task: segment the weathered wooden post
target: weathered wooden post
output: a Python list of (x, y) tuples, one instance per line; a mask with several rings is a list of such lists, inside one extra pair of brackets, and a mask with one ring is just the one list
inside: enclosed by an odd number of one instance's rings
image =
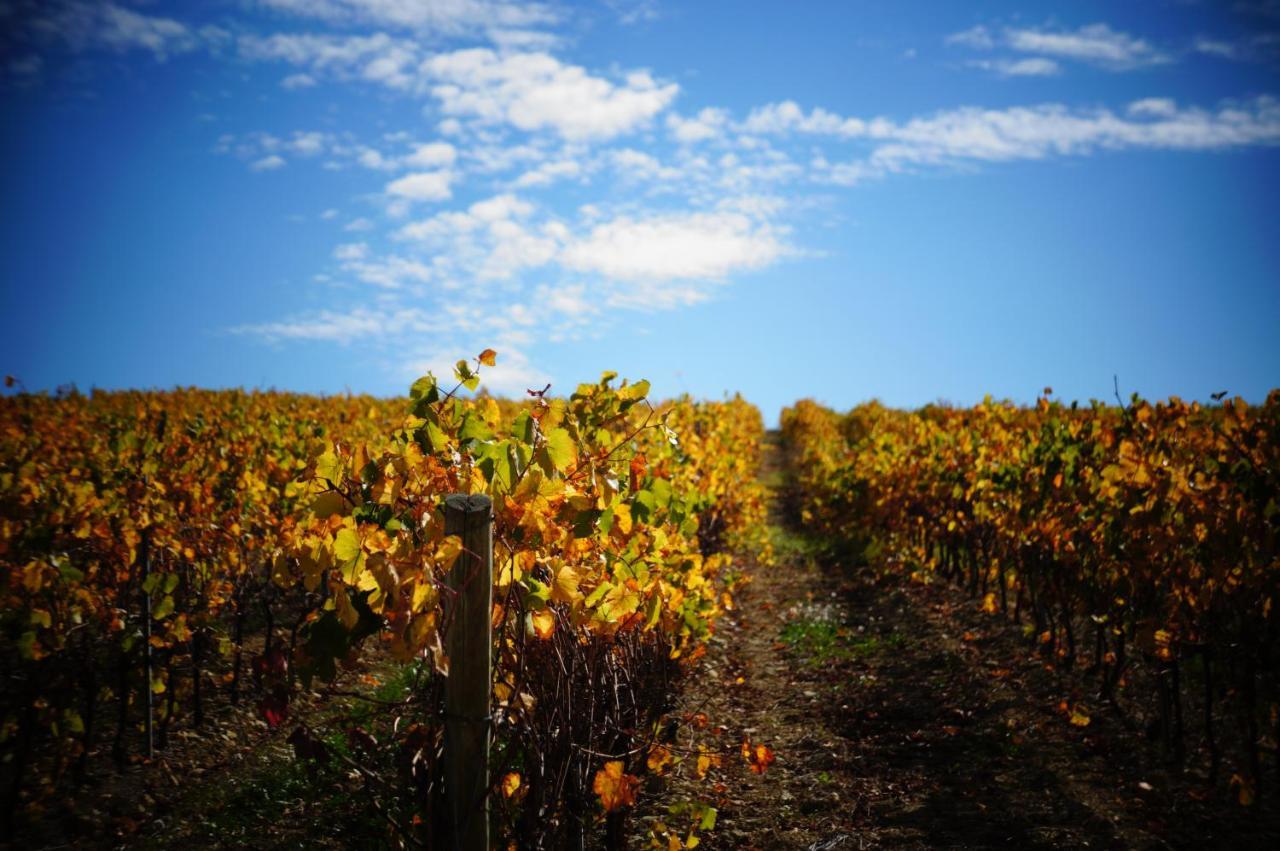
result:
[(151, 593), (152, 589), (148, 587), (150, 576), (150, 529), (143, 529), (139, 551), (141, 567), (143, 598), (143, 636), (144, 678), (143, 691), (145, 703), (145, 720), (144, 724), (145, 746), (145, 754), (149, 759), (154, 757), (154, 734), (153, 730), (154, 704), (154, 694), (152, 686), (153, 668), (153, 653), (151, 644), (152, 630), (152, 612)]
[(491, 634), (492, 587), (492, 502), (488, 496), (455, 494), (445, 498), (445, 532), (461, 536), (463, 551), (450, 571), (449, 584), (455, 593), (444, 646), (450, 663), (445, 690), (445, 788), (448, 801), (450, 847), (459, 851), (486, 851), (489, 847), (489, 801), (490, 697), (492, 685)]

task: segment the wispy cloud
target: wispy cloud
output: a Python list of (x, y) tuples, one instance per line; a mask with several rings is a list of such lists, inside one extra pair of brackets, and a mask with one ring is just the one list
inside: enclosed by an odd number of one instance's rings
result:
[(90, 2), (86, 0), (53, 0), (45, 3), (21, 4), (10, 25), (20, 27), (24, 37), (37, 43), (61, 42), (75, 52), (96, 48), (121, 52), (138, 51), (145, 52), (162, 61), (172, 56), (196, 50), (203, 42), (220, 40), (226, 34), (216, 27), (194, 28), (170, 17), (146, 14), (111, 2)]
[(1123, 115), (1102, 108), (1072, 109), (1059, 103), (995, 110), (965, 107), (897, 123), (880, 118), (866, 123), (870, 153), (834, 165), (822, 160), (817, 169), (833, 182), (851, 184), (918, 166), (952, 166), (974, 161), (993, 162), (1087, 154), (1099, 150), (1148, 149), (1199, 151), (1280, 144), (1280, 101), (1264, 96), (1245, 102), (1224, 104), (1214, 111), (1196, 107), (1181, 107), (1169, 99), (1148, 98), (1131, 103)]
[(369, 25), (448, 35), (465, 35), (483, 31), (493, 27), (527, 27), (554, 23), (558, 18), (551, 6), (539, 3), (511, 2), (504, 0), (448, 0), (444, 2), (417, 0), (257, 0), (258, 5), (284, 14), (344, 25)]
[(1075, 30), (1056, 30), (1044, 28), (1007, 29), (1004, 33), (1005, 43), (1013, 50), (1087, 63), (1109, 69), (1122, 70), (1170, 62), (1170, 57), (1145, 40), (1111, 29), (1106, 23), (1094, 23)]
[(1145, 40), (1112, 28), (1107, 23), (1094, 23), (1074, 29), (1043, 27), (1005, 27), (996, 31), (982, 24), (953, 34), (945, 38), (946, 44), (982, 51), (1001, 49), (1035, 56), (1027, 59), (999, 58), (994, 60), (971, 62), (972, 66), (989, 69), (1005, 76), (1050, 75), (1061, 70), (1058, 62), (1064, 61), (1081, 63), (1111, 71), (1124, 71), (1172, 62), (1174, 57)]
[(249, 165), (252, 171), (269, 171), (281, 168), (286, 165), (286, 160), (282, 157), (276, 154), (272, 154), (256, 160)]
[(968, 63), (971, 67), (975, 67), (993, 71), (1003, 76), (1054, 76), (1060, 74), (1062, 69), (1060, 64), (1054, 60), (1042, 57), (1031, 57), (1021, 59), (974, 60)]

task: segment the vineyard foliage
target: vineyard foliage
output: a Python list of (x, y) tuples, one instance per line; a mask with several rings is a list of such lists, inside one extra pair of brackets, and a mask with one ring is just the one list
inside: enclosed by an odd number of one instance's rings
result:
[(1062, 404), (1047, 392), (1031, 409), (988, 400), (968, 410), (935, 406), (908, 413), (866, 403), (842, 416), (807, 400), (783, 412), (782, 424), (796, 470), (796, 489), (804, 522), (843, 541), (862, 540), (881, 568), (905, 579), (948, 578), (966, 587), (987, 612), (1017, 619), (1040, 652), (1069, 668), (1082, 661), (1098, 686), (1091, 699), (1066, 707), (1075, 726), (1089, 725), (1089, 703), (1122, 706), (1142, 718), (1173, 759), (1183, 760), (1189, 741), (1215, 774), (1225, 749), (1234, 755), (1232, 782), (1242, 802), (1252, 800), (1262, 775), (1261, 754), (1275, 754), (1280, 630), (1280, 390), (1254, 408), (1239, 398), (1208, 406), (1176, 400), (1153, 404), (1135, 397), (1125, 406)]
[[(10, 811), (34, 816), (59, 786), (82, 773), (108, 735), (120, 762), (136, 752), (145, 695), (151, 693), (161, 747), (172, 725), (202, 725), (208, 703), (252, 697), (271, 726), (287, 723), (298, 691), (330, 683), (362, 653), (388, 654), (423, 673), (393, 740), (368, 747), (398, 771), (406, 793), (390, 823), (429, 834), (439, 806), (440, 691), (449, 667), (443, 649), (453, 591), (445, 582), (462, 542), (444, 532), (443, 500), (450, 493), (488, 494), (494, 505), (495, 779), (503, 829), (569, 834), (628, 797), (592, 787), (631, 789), (666, 718), (674, 683), (702, 647), (740, 580), (732, 555), (750, 548), (766, 557), (763, 491), (754, 479), (763, 427), (758, 411), (742, 400), (650, 403), (647, 382), (619, 383), (611, 372), (562, 399), (535, 392), (519, 403), (458, 394), (476, 387), (495, 354), (458, 364), (447, 386), (428, 375), (414, 384), (408, 400), (200, 391), (19, 395), (0, 400), (0, 557), (5, 579), (0, 619), (5, 641), (0, 727)], [(300, 727), (291, 738), (301, 756), (325, 757), (315, 732)]]

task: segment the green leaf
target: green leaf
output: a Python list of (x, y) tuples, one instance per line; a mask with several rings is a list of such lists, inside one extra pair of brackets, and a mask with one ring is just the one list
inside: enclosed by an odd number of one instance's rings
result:
[(333, 550), (336, 558), (343, 563), (353, 562), (361, 553), (361, 541), (356, 531), (350, 528), (342, 528), (338, 533), (334, 541)]
[(460, 441), (465, 442), (469, 440), (482, 441), (492, 440), (493, 434), (482, 416), (473, 411), (469, 411), (464, 415), (458, 435)]
[(326, 518), (335, 514), (344, 513), (345, 501), (341, 494), (335, 491), (328, 491), (317, 496), (313, 502), (311, 508), (312, 512), (319, 518)]
[(323, 453), (316, 461), (315, 474), (317, 478), (336, 483), (342, 481), (342, 462), (330, 448)]
[(633, 499), (632, 506), (633, 515), (637, 521), (648, 522), (653, 513), (656, 508), (656, 499), (653, 493), (648, 490), (640, 490), (635, 495)]
[(33, 631), (27, 631), (22, 633), (18, 640), (17, 644), (21, 657), (26, 660), (31, 660), (34, 656), (34, 650), (36, 642), (36, 633)]
[(587, 538), (591, 536), (593, 532), (593, 528), (596, 522), (601, 517), (602, 513), (599, 509), (589, 509), (580, 512), (575, 515), (573, 529), (574, 535), (579, 538)]
[(59, 573), (64, 581), (70, 581), (79, 582), (84, 580), (84, 573), (78, 569), (69, 565), (64, 564), (58, 566)]
[(642, 380), (628, 386), (621, 388), (617, 391), (620, 399), (634, 401), (638, 401), (647, 397), (650, 387), (650, 382), (646, 380)]
[(526, 581), (528, 590), (525, 596), (526, 603), (530, 610), (536, 611), (546, 607), (549, 603), (550, 593), (550, 587), (536, 579), (529, 577)]
[(558, 427), (549, 429), (545, 434), (547, 453), (555, 469), (560, 472), (564, 472), (577, 458), (577, 448), (572, 438), (567, 430)]
[(162, 620), (174, 611), (174, 601), (172, 596), (165, 595), (162, 599), (152, 610), (152, 618), (156, 620)]
[(699, 826), (700, 830), (707, 831), (713, 830), (716, 824), (718, 812), (716, 808), (712, 807), (708, 807), (704, 812)]
[(448, 438), (436, 423), (429, 420), (415, 431), (415, 437), (419, 445), (428, 453), (434, 453), (442, 451), (448, 446)]
[(180, 578), (178, 574), (174, 573), (166, 575), (163, 589), (163, 591), (166, 595), (172, 593), (178, 585)]
[(654, 477), (649, 489), (653, 493), (655, 507), (660, 509), (665, 508), (670, 505), (672, 497), (672, 487), (668, 479)]
[(438, 384), (434, 376), (430, 373), (418, 379), (410, 388), (410, 395), (413, 400), (422, 402), (426, 404), (434, 404), (439, 398)]
[(530, 415), (528, 411), (522, 411), (513, 421), (511, 427), (511, 433), (512, 437), (527, 444), (532, 444), (534, 440), (536, 429), (535, 421)]

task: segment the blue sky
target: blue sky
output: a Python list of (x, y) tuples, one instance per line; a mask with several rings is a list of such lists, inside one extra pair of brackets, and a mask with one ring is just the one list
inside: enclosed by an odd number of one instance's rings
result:
[(1110, 397), (1114, 374), (1123, 392), (1203, 398), (1222, 389), (1259, 401), (1280, 377), (1280, 2), (1111, 2), (1107, 3), (669, 2), (662, 0), (528, 4), (491, 0), (212, 0), (196, 3), (0, 2), (0, 229), (4, 316), (0, 368), (32, 388), (203, 385), (400, 394), (417, 375), (489, 346), (500, 352), (489, 384), (503, 394), (551, 383), (563, 392), (607, 369), (652, 380), (657, 395), (744, 393), (773, 420), (780, 407), (806, 395), (844, 408), (874, 396), (894, 405), (976, 401), (987, 393), (1028, 402), (1046, 384), (1067, 398)]

